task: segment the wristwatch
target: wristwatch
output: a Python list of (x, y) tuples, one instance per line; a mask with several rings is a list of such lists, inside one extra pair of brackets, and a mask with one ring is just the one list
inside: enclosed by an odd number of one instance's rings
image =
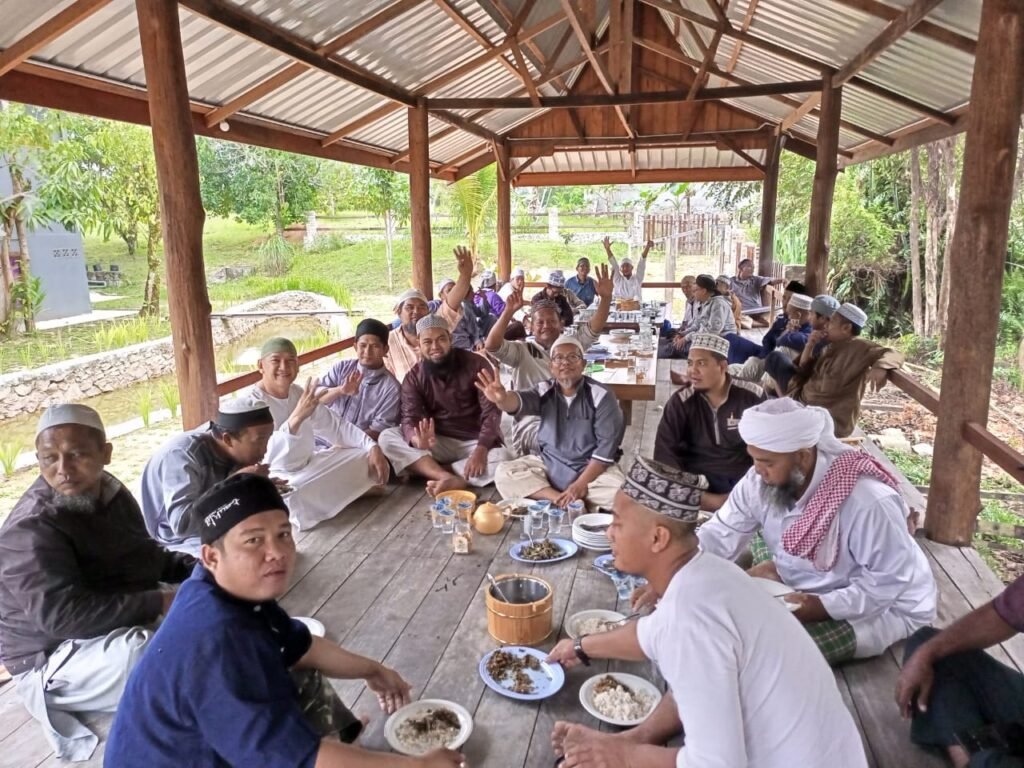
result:
[(576, 638), (574, 645), (574, 653), (581, 663), (585, 666), (590, 666), (591, 660), (589, 656), (585, 652), (582, 647), (582, 640), (588, 635), (581, 635)]

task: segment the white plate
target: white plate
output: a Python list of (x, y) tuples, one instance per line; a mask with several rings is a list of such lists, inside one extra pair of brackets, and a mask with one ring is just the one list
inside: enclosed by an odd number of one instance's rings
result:
[(307, 617), (292, 617), (306, 626), (314, 637), (325, 637), (325, 627), (322, 622), (316, 619)]
[(607, 552), (611, 550), (610, 544), (594, 545), (583, 542), (576, 538), (574, 533), (573, 539), (579, 546), (579, 547), (588, 551), (597, 552)]
[[(649, 681), (634, 675), (622, 673), (607, 673), (594, 676), (585, 681), (581, 687), (579, 694), (581, 703), (588, 713), (605, 723), (625, 727), (635, 726), (647, 719), (657, 706), (662, 696), (661, 692)], [(593, 703), (593, 690), (597, 683), (607, 675), (612, 677), (632, 690), (646, 693), (651, 699), (651, 707), (643, 717), (637, 720), (619, 720), (611, 718), (599, 712)]]
[(614, 611), (601, 609), (592, 609), (575, 613), (565, 622), (564, 627), (569, 637), (575, 640), (577, 638), (576, 627), (579, 622), (591, 619), (597, 619), (612, 622), (617, 622), (627, 617), (625, 615)]
[[(530, 504), (534, 503), (534, 500), (525, 498), (510, 498), (498, 502), (497, 505), (507, 517), (514, 517), (519, 518), (524, 517), (527, 513), (527, 509)], [(511, 508), (521, 508), (516, 510), (515, 514), (511, 514), (507, 511)]]
[(402, 743), (397, 734), (398, 727), (409, 718), (419, 716), (428, 709), (447, 708), (456, 714), (460, 722), (460, 730), (455, 739), (446, 745), (448, 749), (457, 749), (467, 742), (473, 730), (473, 722), (470, 713), (462, 706), (450, 701), (438, 699), (424, 699), (409, 704), (392, 714), (385, 723), (384, 734), (387, 741), (393, 750), (402, 754), (413, 756), (418, 756), (424, 753), (413, 751)]
[(797, 611), (800, 607), (798, 603), (790, 602), (784, 599), (786, 595), (792, 594), (796, 591), (782, 583), (773, 580), (760, 577), (752, 577), (755, 582), (764, 589), (781, 603), (791, 612)]

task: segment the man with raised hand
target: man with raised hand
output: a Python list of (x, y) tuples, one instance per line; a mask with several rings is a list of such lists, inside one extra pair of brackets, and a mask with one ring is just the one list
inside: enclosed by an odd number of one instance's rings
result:
[(654, 244), (653, 240), (648, 240), (644, 247), (639, 260), (639, 264), (635, 270), (631, 259), (625, 258), (618, 262), (613, 253), (610, 238), (606, 236), (602, 242), (611, 269), (614, 282), (613, 298), (617, 300), (629, 300), (642, 301), (642, 286), (648, 255)]
[(98, 412), (83, 405), (65, 404), (48, 407), (39, 420), (35, 448), (41, 474), (17, 502), (0, 530), (0, 650), (4, 664), (13, 676), (15, 689), (59, 758), (77, 761), (89, 759), (99, 739), (78, 717), (79, 713), (115, 711), (130, 673), (151, 640), (154, 624), (170, 607), (174, 593), (160, 584), (185, 581), (195, 562), (192, 557), (162, 549), (145, 531), (139, 505), (122, 483), (105, 470), (113, 453)]

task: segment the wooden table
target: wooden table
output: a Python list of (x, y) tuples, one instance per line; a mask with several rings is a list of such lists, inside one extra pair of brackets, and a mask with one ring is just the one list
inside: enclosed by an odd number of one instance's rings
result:
[[(640, 310), (622, 312), (613, 309), (609, 314), (609, 317), (603, 330), (606, 332), (615, 329), (628, 329), (638, 331), (641, 315)], [(663, 323), (667, 316), (667, 307), (663, 302), (659, 307), (657, 315), (651, 320), (651, 324), (656, 327), (660, 327)]]
[[(656, 397), (657, 358), (655, 349), (649, 357), (635, 357), (636, 369), (632, 374), (627, 367), (608, 367), (606, 360), (604, 370), (587, 374), (597, 381), (608, 386), (615, 394), (619, 401), (625, 417), (625, 422), (628, 426), (632, 421), (632, 401), (654, 401)], [(609, 360), (613, 359), (617, 349), (629, 350), (629, 344), (612, 342), (609, 335), (601, 335), (599, 342), (609, 350), (610, 355)], [(638, 376), (641, 372), (643, 381), (638, 381)]]

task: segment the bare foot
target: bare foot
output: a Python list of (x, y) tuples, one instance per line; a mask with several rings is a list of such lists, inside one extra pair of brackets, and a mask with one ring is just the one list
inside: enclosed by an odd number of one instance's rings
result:
[(378, 497), (387, 495), (388, 489), (386, 485), (374, 485), (363, 494), (365, 497)]
[(706, 511), (716, 511), (723, 505), (729, 494), (720, 494), (710, 493), (705, 491), (701, 496), (700, 509)]
[(564, 755), (565, 740), (571, 730), (580, 732), (575, 738), (581, 738), (583, 734), (588, 734), (594, 736), (601, 736), (600, 732), (590, 728), (570, 722), (562, 721), (557, 721), (554, 726), (551, 737), (552, 748), (556, 755), (560, 756)]
[(426, 483), (426, 491), (435, 498), (438, 494), (453, 490), (464, 490), (467, 486), (467, 481), (458, 475), (450, 474), (438, 480), (431, 480)]

